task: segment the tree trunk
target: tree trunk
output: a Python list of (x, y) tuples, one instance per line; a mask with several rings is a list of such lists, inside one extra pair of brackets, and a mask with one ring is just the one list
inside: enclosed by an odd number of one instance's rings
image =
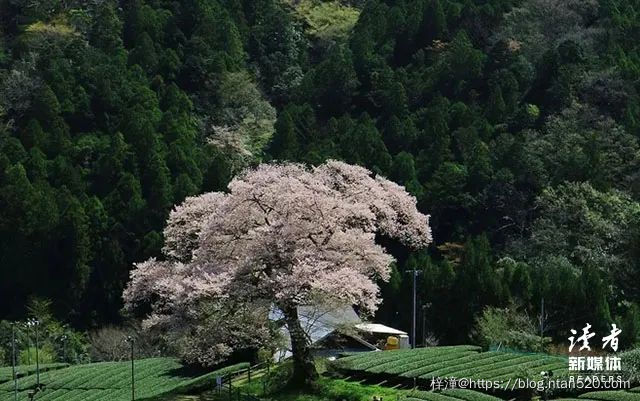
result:
[(307, 340), (307, 336), (300, 323), (297, 308), (296, 306), (287, 306), (281, 308), (290, 335), (292, 352), (293, 366), (293, 374), (290, 380), (290, 385), (298, 387), (308, 387), (319, 377), (311, 354), (310, 345)]

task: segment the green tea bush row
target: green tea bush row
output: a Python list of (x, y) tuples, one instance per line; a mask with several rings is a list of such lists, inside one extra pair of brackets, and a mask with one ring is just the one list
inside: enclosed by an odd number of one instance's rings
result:
[(408, 397), (403, 400), (440, 401), (502, 401), (501, 399), (496, 397), (471, 390), (461, 389), (451, 389), (440, 392), (426, 391), (412, 391)]
[(427, 361), (421, 359), (421, 360), (409, 363), (402, 363), (402, 361), (396, 363), (392, 366), (388, 366), (385, 371), (389, 374), (402, 374), (417, 369), (423, 368), (427, 365), (432, 367), (445, 366), (462, 361), (480, 357), (483, 354), (472, 352), (464, 355), (456, 354), (444, 355), (433, 360), (429, 360), (429, 364), (424, 363)]
[(502, 401), (500, 398), (479, 392), (471, 390), (465, 389), (450, 389), (442, 391), (442, 394), (451, 397), (464, 401)]
[(562, 362), (546, 359), (539, 360), (525, 363), (519, 365), (513, 366), (511, 370), (506, 369), (502, 369), (491, 372), (490, 376), (485, 379), (498, 380), (507, 380), (511, 378), (521, 377), (523, 373), (533, 369), (535, 369), (534, 374), (538, 379), (539, 373), (543, 371), (554, 370), (554, 377), (563, 376), (563, 373), (568, 372), (568, 366), (567, 362)]
[[(36, 364), (32, 365), (20, 365), (16, 367), (16, 371), (18, 375), (18, 377), (27, 376), (36, 372)], [(13, 376), (12, 367), (0, 367), (0, 382), (1, 383), (13, 380)], [(52, 370), (59, 369), (69, 366), (68, 364), (64, 363), (54, 363), (50, 364), (40, 364), (40, 371), (44, 372)]]
[(415, 391), (410, 394), (410, 398), (406, 398), (406, 400), (411, 400), (415, 401), (419, 400), (424, 401), (459, 401), (455, 398), (451, 397), (438, 393), (430, 391), (429, 392), (425, 391)]
[(451, 376), (451, 373), (476, 366), (480, 365), (481, 366), (497, 360), (502, 360), (506, 358), (511, 358), (511, 354), (491, 352), (485, 352), (455, 361), (451, 362), (446, 362), (434, 365), (429, 365), (403, 373), (402, 376), (409, 377), (442, 377)]
[[(126, 401), (130, 400), (131, 370), (130, 362), (106, 362), (84, 365), (78, 365), (59, 370), (51, 371), (49, 375), (40, 375), (41, 382), (44, 386), (44, 390), (38, 394), (37, 399), (41, 401), (89, 401), (93, 400)], [(136, 399), (151, 399), (158, 396), (186, 390), (197, 387), (212, 387), (216, 376), (222, 376), (248, 368), (247, 362), (226, 367), (200, 376), (187, 376), (178, 360), (171, 358), (153, 358), (135, 361)], [(35, 375), (31, 375), (19, 381), (20, 400), (27, 399), (27, 390), (35, 386)], [(0, 385), (0, 401), (12, 398), (13, 382), (5, 382)]]
[(640, 401), (640, 394), (632, 392), (622, 391), (597, 391), (583, 394), (578, 397), (581, 399), (585, 399), (605, 401)]
[(483, 368), (481, 366), (473, 371), (466, 372), (468, 378), (475, 379), (487, 379), (492, 376), (501, 375), (512, 372), (521, 366), (523, 366), (529, 363), (533, 364), (544, 363), (539, 356), (525, 355), (521, 355), (521, 356), (502, 362), (489, 365)]
[(363, 353), (365, 354), (340, 359), (336, 362), (336, 366), (343, 369), (354, 370), (365, 370), (383, 363), (403, 360), (409, 357), (419, 356), (430, 357), (448, 354), (469, 351), (478, 351), (479, 347), (469, 346), (448, 346), (446, 347), (435, 347), (425, 348), (396, 350), (390, 351)]
[[(539, 366), (535, 366), (536, 369), (535, 374), (536, 376), (543, 371), (553, 371), (553, 377), (557, 379), (566, 377), (572, 374), (568, 369), (568, 366), (566, 362), (552, 362), (554, 363), (549, 363)], [(492, 376), (491, 379), (494, 380), (505, 380), (511, 378), (518, 377), (512, 373), (508, 373), (498, 376)]]
[(504, 363), (505, 361), (509, 364), (513, 363), (510, 361), (517, 359), (518, 355), (514, 354), (494, 352), (488, 352), (482, 354), (484, 358), (479, 359), (460, 364), (451, 364), (446, 367), (430, 372), (432, 377), (468, 377), (464, 374), (472, 375), (477, 369), (486, 369), (496, 363)]
[(401, 350), (369, 353), (343, 358), (337, 361), (336, 366), (341, 369), (352, 371), (379, 374), (397, 375), (408, 378), (430, 379), (436, 377), (451, 377), (475, 379), (507, 380), (511, 378), (530, 376), (541, 370), (552, 370), (559, 376), (566, 375), (568, 364), (566, 358), (548, 356), (541, 354), (522, 354), (496, 351), (480, 352), (477, 347), (469, 346), (454, 346), (452, 347), (436, 347), (411, 350)]
[(388, 361), (401, 358), (408, 355), (425, 354), (434, 355), (437, 353), (442, 353), (460, 351), (480, 351), (480, 347), (474, 346), (451, 346), (435, 347), (412, 349), (406, 349), (378, 352), (367, 352), (338, 359), (335, 363), (336, 367), (347, 369), (362, 369), (362, 366), (371, 362), (379, 363), (383, 361)]
[(384, 362), (366, 370), (367, 372), (374, 373), (388, 373), (391, 368), (404, 366), (407, 367), (411, 365), (423, 366), (428, 363), (431, 364), (439, 363), (445, 361), (457, 360), (466, 356), (475, 355), (478, 353), (472, 351), (457, 351), (455, 352), (450, 352), (438, 354), (420, 354), (409, 356), (396, 360)]

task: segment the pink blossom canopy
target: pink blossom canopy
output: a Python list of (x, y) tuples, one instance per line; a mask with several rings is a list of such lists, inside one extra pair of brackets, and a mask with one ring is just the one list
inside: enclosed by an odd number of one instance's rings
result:
[(432, 240), (428, 216), (417, 211), (416, 200), (401, 187), (360, 167), (336, 161), (331, 161), (311, 169), (299, 164), (263, 164), (236, 177), (229, 185), (229, 193), (209, 193), (189, 198), (171, 212), (165, 231), (164, 261), (153, 259), (137, 264), (131, 274), (131, 280), (123, 296), (128, 306), (153, 300), (154, 316), (182, 312), (202, 299), (230, 298), (249, 301), (266, 300), (279, 305), (301, 305), (320, 300), (337, 301), (359, 306), (373, 312), (379, 302), (377, 280), (388, 280), (393, 259), (375, 240), (376, 233), (393, 238), (413, 248), (425, 248)]

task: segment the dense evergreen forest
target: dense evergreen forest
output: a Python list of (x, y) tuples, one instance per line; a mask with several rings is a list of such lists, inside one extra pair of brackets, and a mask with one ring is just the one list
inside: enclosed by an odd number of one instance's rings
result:
[(171, 208), (189, 195), (222, 190), (237, 171), (260, 162), (282, 160), (319, 164), (330, 158), (362, 165), (405, 186), (418, 200), (420, 210), (432, 216), (434, 243), (428, 252), (412, 253), (397, 243), (388, 243), (398, 261), (390, 282), (382, 287), (384, 302), (375, 319), (406, 330), (410, 327), (410, 269), (421, 269), (418, 292), (428, 331), (444, 343), (466, 342), (473, 334), (474, 320), (486, 306), (512, 306), (534, 318), (541, 314), (545, 335), (565, 340), (567, 330), (589, 322), (603, 333), (614, 320), (622, 326), (625, 347), (640, 338), (640, 66), (640, 0), (375, 0), (363, 1), (275, 0), (0, 0), (0, 319), (22, 319), (30, 298), (51, 299), (55, 316), (82, 330), (121, 321), (122, 293), (133, 263), (161, 254), (163, 225)]

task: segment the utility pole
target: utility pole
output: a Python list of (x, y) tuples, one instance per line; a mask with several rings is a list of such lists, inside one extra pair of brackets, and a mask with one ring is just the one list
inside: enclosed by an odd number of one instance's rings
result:
[(36, 389), (40, 389), (40, 382), (39, 359), (39, 332), (38, 328), (40, 324), (40, 321), (36, 319), (32, 319), (27, 322), (29, 326), (35, 327), (35, 332), (36, 338), (35, 336), (36, 370)]
[(540, 313), (539, 322), (540, 336), (541, 346), (544, 347), (544, 342), (545, 322), (546, 320), (544, 308), (544, 297), (542, 297), (541, 300), (541, 309)]
[(31, 333), (29, 320), (27, 320), (27, 321), (24, 325), (26, 329), (27, 333), (27, 342), (26, 346), (27, 352), (27, 365), (31, 366), (31, 361), (30, 357), (31, 357), (30, 351), (31, 345), (31, 336), (30, 338)]
[(412, 349), (416, 347), (416, 303), (417, 298), (416, 287), (416, 282), (417, 276), (422, 272), (418, 270), (415, 269), (406, 271), (407, 273), (411, 273), (413, 277), (413, 311), (412, 322), (411, 345)]
[(67, 360), (67, 354), (66, 350), (67, 336), (65, 335), (63, 335), (60, 339), (62, 343), (63, 352), (62, 357), (62, 362), (66, 362)]
[(12, 373), (14, 384), (14, 401), (18, 401), (18, 387), (17, 383), (16, 364), (16, 339), (15, 326), (15, 322), (14, 322), (10, 325), (12, 325)]
[(427, 336), (426, 329), (426, 309), (431, 305), (427, 303), (422, 305), (422, 324), (423, 322), (422, 329), (422, 342), (424, 347), (426, 347), (427, 346), (426, 341)]
[(39, 360), (39, 326), (40, 322), (37, 320), (34, 321), (35, 325), (36, 341), (35, 343), (36, 347), (36, 376), (37, 386), (36, 386), (39, 390), (40, 386), (40, 381)]
[(543, 337), (544, 331), (544, 297), (542, 297), (541, 300), (541, 309), (539, 321), (540, 335), (540, 337)]
[(126, 336), (128, 337), (124, 340), (130, 344), (131, 369), (131, 397), (132, 401), (135, 401), (135, 381), (134, 360), (134, 341), (132, 336)]

